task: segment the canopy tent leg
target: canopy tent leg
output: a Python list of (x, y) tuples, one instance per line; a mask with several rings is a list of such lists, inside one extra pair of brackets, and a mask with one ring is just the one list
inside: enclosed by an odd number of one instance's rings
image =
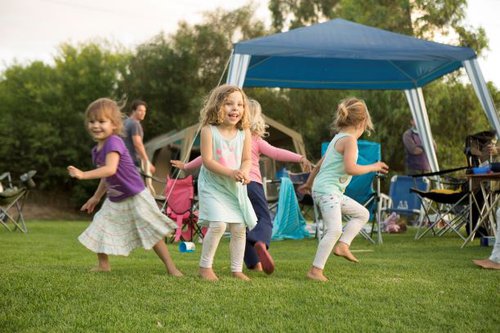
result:
[(232, 54), (227, 79), (227, 83), (230, 84), (235, 85), (241, 88), (243, 87), (247, 71), (251, 56), (244, 54)]
[(496, 131), (497, 138), (500, 138), (500, 123), (499, 116), (496, 110), (491, 96), (488, 90), (481, 71), (478, 63), (476, 59), (470, 59), (462, 62), (465, 68), (479, 100), (491, 125)]
[(431, 130), (425, 103), (423, 95), (421, 88), (416, 88), (409, 90), (405, 90), (405, 94), (407, 98), (413, 118), (414, 119), (423, 144), (424, 150), (428, 159), (432, 172), (436, 172), (439, 171), (439, 167), (433, 143)]

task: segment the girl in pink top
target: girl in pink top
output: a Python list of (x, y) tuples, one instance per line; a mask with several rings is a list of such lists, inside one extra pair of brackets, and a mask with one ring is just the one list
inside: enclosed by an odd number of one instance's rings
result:
[[(268, 135), (266, 131), (267, 126), (262, 116), (261, 105), (255, 100), (249, 99), (249, 107), (251, 120), (252, 144), (251, 150), (252, 158), (252, 166), (250, 172), (250, 177), (251, 181), (247, 186), (248, 195), (258, 219), (256, 227), (247, 232), (246, 244), (244, 261), (247, 267), (258, 271), (263, 271), (270, 275), (274, 270), (274, 261), (268, 251), (272, 234), (272, 222), (267, 203), (262, 182), (262, 178), (259, 165), (260, 155), (263, 154), (277, 161), (301, 163), (304, 170), (309, 171), (311, 167), (311, 163), (305, 157), (287, 150), (274, 147), (262, 138)], [(199, 157), (188, 163), (176, 160), (171, 161), (172, 165), (182, 170), (192, 170), (200, 167), (202, 163), (201, 158)]]

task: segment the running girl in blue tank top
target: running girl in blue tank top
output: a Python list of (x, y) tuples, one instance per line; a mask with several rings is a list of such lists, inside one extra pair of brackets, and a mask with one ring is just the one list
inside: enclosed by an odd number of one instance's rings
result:
[[(353, 262), (358, 262), (357, 258), (350, 252), (349, 248), (352, 241), (369, 218), (369, 213), (366, 208), (354, 200), (345, 195), (344, 192), (353, 175), (359, 175), (371, 172), (377, 172), (388, 173), (388, 166), (381, 161), (370, 165), (357, 165), (358, 154), (357, 141), (365, 130), (373, 130), (373, 125), (365, 103), (361, 100), (354, 98), (349, 98), (342, 101), (338, 106), (336, 116), (332, 125), (337, 133), (330, 143), (324, 156), (316, 165), (306, 183), (299, 188), (300, 192), (311, 193), (312, 184), (312, 195), (315, 203), (320, 209), (325, 227), (325, 233), (319, 244), (312, 266), (308, 272), (307, 277), (314, 280), (325, 281), (329, 280), (323, 274), (324, 267), (332, 250), (335, 255), (343, 257)], [(343, 231), (342, 229), (342, 214), (347, 214), (350, 218)]]

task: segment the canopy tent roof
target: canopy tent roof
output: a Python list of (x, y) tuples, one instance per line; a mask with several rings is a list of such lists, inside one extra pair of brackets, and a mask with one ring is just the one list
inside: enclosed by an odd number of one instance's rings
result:
[(409, 89), (421, 87), (438, 78), (463, 66), (462, 61), (476, 58), (474, 51), (470, 48), (452, 46), (424, 40), (379, 29), (340, 19), (335, 19), (326, 22), (285, 32), (241, 42), (234, 44), (234, 53), (251, 56), (243, 86), (249, 87), (272, 87), (328, 89)]
[(330, 21), (269, 36), (236, 43), (234, 47), (228, 74), (227, 82), (242, 87), (272, 87), (318, 89), (391, 89), (404, 90), (414, 119), (421, 136), (424, 149), (430, 163), (432, 171), (439, 171), (436, 155), (432, 141), (432, 135), (422, 90), (423, 86), (440, 77), (461, 67), (465, 68), (487, 117), (500, 138), (500, 119), (479, 67), (474, 51), (469, 48), (452, 46), (423, 40), (359, 24), (341, 19), (335, 19)]

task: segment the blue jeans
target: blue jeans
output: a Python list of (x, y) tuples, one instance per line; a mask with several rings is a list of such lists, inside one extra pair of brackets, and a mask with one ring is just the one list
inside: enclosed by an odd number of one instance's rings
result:
[(250, 268), (254, 267), (259, 261), (256, 251), (254, 246), (256, 242), (261, 242), (265, 243), (267, 248), (269, 248), (272, 234), (272, 229), (273, 225), (269, 211), (267, 202), (262, 184), (252, 181), (247, 186), (248, 196), (251, 202), (257, 217), (257, 224), (251, 231), (247, 231), (246, 245), (245, 250), (244, 261), (247, 267)]

